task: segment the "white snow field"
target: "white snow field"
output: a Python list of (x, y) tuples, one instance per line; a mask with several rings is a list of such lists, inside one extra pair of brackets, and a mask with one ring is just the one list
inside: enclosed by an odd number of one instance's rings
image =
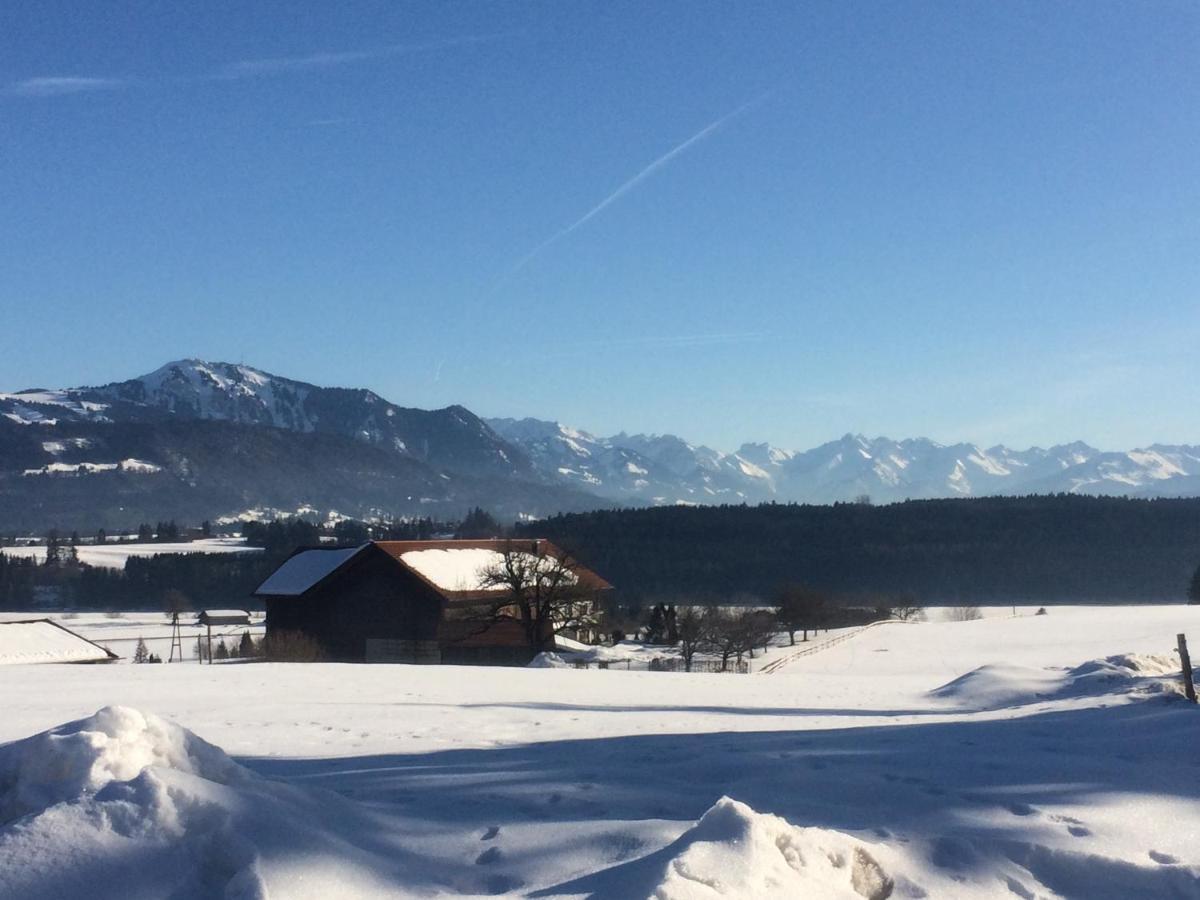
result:
[[(172, 625), (163, 612), (124, 612), (116, 614), (96, 613), (61, 613), (42, 611), (18, 613), (6, 612), (0, 614), (0, 623), (32, 619), (52, 618), (64, 627), (120, 656), (118, 663), (131, 663), (139, 639), (144, 640), (148, 650), (166, 660), (170, 657)], [(237, 645), (243, 632), (247, 631), (256, 639), (261, 638), (265, 631), (263, 613), (251, 613), (251, 626), (222, 626), (213, 628), (213, 645), (224, 638), (227, 646)], [(197, 612), (187, 612), (180, 615), (180, 634), (185, 660), (194, 660), (197, 640), (207, 638), (207, 629), (195, 623)]]
[[(14, 665), (0, 674), (0, 897), (286, 898), (474, 896), (684, 898), (1200, 898), (1200, 709), (1180, 698), (1175, 633), (1189, 632), (1200, 647), (1200, 607), (1050, 607), (1048, 615), (876, 626), (773, 670), (738, 676), (591, 669), (247, 663), (130, 666)], [(782, 646), (767, 654), (773, 662), (795, 652)]]
[[(216, 537), (176, 543), (158, 543), (114, 542), (102, 544), (81, 544), (76, 548), (80, 562), (91, 566), (120, 569), (124, 568), (126, 560), (131, 557), (147, 557), (166, 554), (213, 553), (262, 553), (262, 548), (247, 545), (242, 538)], [(0, 547), (0, 552), (11, 557), (31, 558), (40, 563), (45, 561), (47, 549), (45, 545)]]

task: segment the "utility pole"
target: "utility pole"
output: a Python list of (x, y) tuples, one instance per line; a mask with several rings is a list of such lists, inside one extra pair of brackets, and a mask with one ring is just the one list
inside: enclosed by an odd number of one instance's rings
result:
[(1177, 645), (1180, 658), (1186, 698), (1196, 704), (1197, 696), (1194, 684), (1192, 668), (1185, 635), (1181, 633), (1177, 635)]
[(184, 657), (182, 647), (179, 619), (179, 612), (172, 612), (172, 629), (170, 653), (168, 662), (174, 662), (176, 651), (178, 648), (179, 660), (183, 663)]

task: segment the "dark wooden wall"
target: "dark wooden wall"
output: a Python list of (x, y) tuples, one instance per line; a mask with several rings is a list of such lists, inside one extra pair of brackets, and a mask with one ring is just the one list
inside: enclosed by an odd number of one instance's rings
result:
[(299, 630), (320, 644), (326, 659), (337, 661), (363, 661), (366, 657), (366, 639), (378, 639), (417, 642), (436, 642), (443, 601), (436, 592), (400, 567), (383, 551), (372, 550), (364, 553), (344, 570), (302, 597), (267, 598), (267, 632)]
[[(445, 621), (443, 596), (399, 564), (382, 550), (370, 549), (354, 560), (343, 570), (302, 597), (266, 597), (268, 634), (298, 630), (320, 644), (325, 660), (351, 662), (373, 661), (392, 662), (525, 665), (533, 657), (519, 622), (506, 619), (464, 628), (461, 622)], [(451, 618), (460, 620), (464, 614), (458, 610)]]

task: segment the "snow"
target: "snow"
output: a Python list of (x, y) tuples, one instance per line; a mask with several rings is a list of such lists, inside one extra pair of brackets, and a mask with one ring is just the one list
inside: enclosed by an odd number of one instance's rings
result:
[(1200, 710), (1178, 698), (1174, 635), (1200, 632), (1200, 607), (1051, 607), (1045, 617), (994, 609), (982, 621), (876, 625), (764, 675), (695, 675), (598, 669), (266, 664), (7, 667), (0, 755), (0, 847), (0, 897), (352, 896), (356, 897), (513, 896), (631, 898), (807, 897), (1064, 898), (1200, 897), (1200, 782), (1194, 777)]
[[(206, 538), (190, 542), (168, 543), (143, 543), (129, 542), (97, 544), (81, 544), (76, 547), (80, 562), (91, 566), (121, 569), (129, 557), (146, 557), (164, 554), (215, 553), (261, 553), (263, 548), (247, 546), (242, 538)], [(0, 553), (14, 557), (32, 558), (40, 562), (45, 560), (47, 548), (43, 545), (0, 548)]]
[[(440, 589), (449, 591), (506, 590), (503, 584), (483, 585), (485, 572), (504, 564), (504, 554), (500, 551), (481, 548), (453, 548), (409, 551), (401, 554), (400, 560)], [(537, 564), (545, 570), (557, 564), (552, 557), (537, 557)], [(525, 562), (535, 559), (532, 554), (523, 553), (517, 554)], [(568, 572), (567, 579), (574, 578)]]
[(996, 476), (1007, 476), (1012, 474), (1011, 471), (982, 451), (976, 448), (976, 451), (968, 455), (967, 459), (988, 474)]
[[(148, 650), (165, 660), (170, 658), (172, 628), (169, 617), (162, 612), (123, 612), (118, 614), (85, 612), (8, 612), (0, 613), (0, 623), (48, 617), (80, 636), (120, 656), (113, 664), (122, 666), (131, 665), (138, 641), (144, 641)], [(264, 632), (262, 612), (252, 612), (250, 626), (213, 626), (214, 645), (223, 638), (227, 645), (236, 645), (246, 631), (256, 638), (261, 638)], [(196, 622), (196, 613), (189, 612), (180, 617), (180, 633), (185, 660), (193, 661), (198, 638), (207, 638), (207, 630)]]
[(267, 596), (299, 596), (362, 550), (365, 545), (350, 548), (328, 549), (313, 549), (301, 551), (288, 559), (259, 586), (255, 594)]
[(39, 663), (105, 661), (110, 658), (103, 649), (74, 634), (48, 621), (26, 621), (22, 622), (0, 622), (0, 665)]
[[(602, 893), (613, 896), (651, 897), (657, 900), (708, 900), (713, 897), (756, 898), (760, 900), (791, 900), (798, 897), (817, 897), (832, 900), (884, 900), (895, 890), (895, 881), (874, 858), (886, 851), (840, 832), (817, 828), (797, 828), (778, 816), (757, 813), (751, 807), (723, 796), (689, 829), (650, 864), (649, 860), (607, 879), (593, 879), (594, 883), (610, 882)], [(652, 875), (639, 884), (637, 874)]]
[(750, 462), (739, 457), (737, 460), (740, 471), (745, 475), (749, 477), (761, 479), (770, 479), (770, 475), (760, 467)]
[[(163, 468), (155, 464), (132, 458), (115, 463), (100, 463), (90, 462), (68, 463), (54, 462), (38, 468), (25, 469), (23, 473), (26, 477), (49, 474), (66, 474), (73, 475), (120, 470), (125, 472), (142, 473), (160, 472)], [(62, 442), (47, 442), (42, 445), (49, 452), (60, 452), (64, 449)], [(54, 446), (58, 450), (50, 450)]]

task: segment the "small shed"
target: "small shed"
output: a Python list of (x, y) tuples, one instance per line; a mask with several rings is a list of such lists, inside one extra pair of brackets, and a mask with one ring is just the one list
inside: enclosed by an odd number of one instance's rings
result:
[(203, 610), (197, 616), (197, 624), (207, 629), (207, 657), (209, 664), (213, 663), (212, 640), (212, 627), (235, 626), (247, 626), (251, 625), (250, 613), (246, 610), (226, 609)]
[(0, 622), (0, 664), (63, 663), (85, 664), (90, 663), (110, 663), (120, 658), (116, 654), (48, 618), (38, 619)]
[(245, 610), (225, 609), (227, 610), (205, 610), (199, 613), (197, 620), (197, 624), (210, 627), (219, 626), (226, 626), (251, 625), (250, 613)]

